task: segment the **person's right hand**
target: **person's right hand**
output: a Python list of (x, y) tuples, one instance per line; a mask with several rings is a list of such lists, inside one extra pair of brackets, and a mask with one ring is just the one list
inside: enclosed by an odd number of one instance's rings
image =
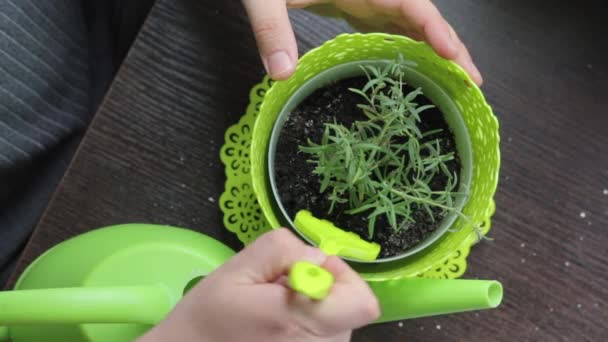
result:
[[(365, 281), (343, 261), (335, 256), (327, 257), (318, 249), (305, 244), (285, 228), (265, 234), (195, 286), (184, 298), (167, 318), (142, 338), (139, 342), (166, 341), (260, 341), (264, 342), (283, 341), (318, 341), (328, 342), (349, 341), (352, 329), (369, 323), (378, 318), (380, 313), (377, 300)], [(298, 261), (307, 261), (321, 266), (333, 274), (335, 281), (330, 293), (324, 300), (315, 301), (296, 293), (285, 285), (285, 277), (293, 264)]]

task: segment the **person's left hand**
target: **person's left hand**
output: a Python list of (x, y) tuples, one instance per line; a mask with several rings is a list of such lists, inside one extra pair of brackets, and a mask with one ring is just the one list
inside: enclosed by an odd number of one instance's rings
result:
[(393, 33), (401, 33), (411, 38), (428, 42), (440, 56), (454, 61), (464, 68), (478, 85), (484, 82), (467, 49), (453, 29), (430, 0), (242, 0), (249, 16), (265, 68), (274, 80), (283, 80), (289, 78), (295, 69), (298, 58), (297, 45), (288, 15), (287, 8), (321, 8), (325, 11), (343, 17), (356, 27), (366, 31), (375, 30)]

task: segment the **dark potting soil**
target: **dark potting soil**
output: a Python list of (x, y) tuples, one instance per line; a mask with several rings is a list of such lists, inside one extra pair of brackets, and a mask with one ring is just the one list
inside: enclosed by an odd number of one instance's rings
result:
[[(368, 241), (367, 212), (355, 215), (346, 214), (349, 204), (336, 204), (332, 213), (328, 214), (330, 202), (326, 193), (320, 193), (320, 177), (312, 173), (316, 165), (306, 162), (311, 156), (298, 150), (298, 146), (308, 146), (308, 139), (316, 143), (320, 142), (324, 129), (324, 124), (335, 120), (349, 128), (354, 121), (367, 119), (357, 105), (366, 100), (347, 89), (352, 88), (361, 89), (367, 81), (365, 77), (355, 77), (338, 81), (316, 91), (308, 97), (291, 113), (284, 126), (278, 141), (275, 160), (276, 180), (280, 197), (287, 212), (293, 219), (299, 210), (308, 209), (315, 217), (329, 220), (338, 227), (355, 232)], [(417, 245), (436, 230), (442, 218), (438, 209), (434, 213), (434, 223), (424, 209), (420, 208), (414, 211), (415, 223), (396, 232), (390, 226), (384, 216), (377, 217), (374, 236), (371, 240), (381, 245), (381, 258), (397, 255)], [(440, 110), (435, 107), (421, 113), (420, 128), (422, 132), (438, 129), (443, 131), (425, 139), (441, 139), (441, 153), (455, 152), (455, 158), (446, 165), (452, 173), (460, 174), (460, 161), (456, 152), (455, 139)], [(448, 178), (440, 172), (434, 177), (430, 186), (434, 190), (444, 190)], [(420, 106), (432, 103), (423, 95), (416, 97), (416, 101)], [(414, 88), (404, 89), (409, 92)]]

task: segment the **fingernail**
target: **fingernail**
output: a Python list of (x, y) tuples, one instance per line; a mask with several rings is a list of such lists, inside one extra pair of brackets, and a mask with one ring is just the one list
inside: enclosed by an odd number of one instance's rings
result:
[(473, 75), (471, 75), (478, 85), (480, 85), (483, 81), (483, 79), (480, 72), (476, 66), (472, 61), (469, 62), (470, 70), (471, 70)]
[(448, 46), (448, 50), (455, 54), (456, 53), (458, 52), (458, 42), (455, 37), (455, 33), (449, 24), (445, 24), (447, 25)]
[(313, 247), (307, 247), (308, 249), (306, 253), (306, 261), (319, 265), (323, 264), (327, 258), (327, 255), (323, 253), (320, 249)]
[(294, 67), (292, 62), (288, 54), (284, 51), (278, 51), (273, 53), (268, 57), (266, 58), (265, 65), (267, 71), (273, 79), (281, 79), (290, 74)]

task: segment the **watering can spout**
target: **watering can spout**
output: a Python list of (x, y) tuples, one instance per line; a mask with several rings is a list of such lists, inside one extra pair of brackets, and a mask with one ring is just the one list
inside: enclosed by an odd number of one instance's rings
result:
[(165, 317), (174, 305), (168, 290), (160, 285), (155, 286), (96, 287), (84, 287), (45, 289), (21, 290), (0, 292), (0, 342), (8, 329), (2, 326), (40, 324), (73, 324), (96, 323), (135, 323), (152, 325), (157, 323)]
[(501, 303), (503, 293), (501, 284), (497, 281), (483, 280), (437, 279), (409, 278), (380, 282), (368, 282), (379, 301), (382, 315), (378, 322), (383, 322), (461, 312), (476, 310), (496, 308)]

